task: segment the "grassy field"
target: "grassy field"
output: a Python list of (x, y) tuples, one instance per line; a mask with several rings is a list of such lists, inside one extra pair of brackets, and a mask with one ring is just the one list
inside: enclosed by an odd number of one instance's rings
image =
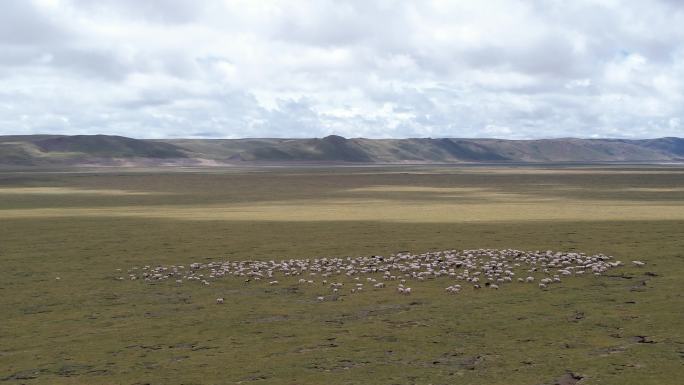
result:
[[(684, 365), (684, 168), (672, 166), (594, 167), (403, 167), (284, 168), (152, 170), (0, 171), (0, 384), (551, 384), (569, 371), (584, 376), (580, 384), (682, 384)], [(609, 276), (576, 278), (542, 291), (531, 285), (511, 285), (499, 290), (467, 290), (456, 297), (444, 294), (448, 280), (437, 279), (415, 284), (413, 296), (400, 296), (390, 290), (342, 296), (339, 301), (319, 302), (315, 298), (327, 291), (321, 286), (299, 286), (293, 278), (276, 286), (228, 278), (208, 285), (116, 280), (133, 266), (249, 259), (370, 255), (468, 248), (506, 248), (603, 252), (627, 262), (637, 258), (648, 264), (640, 269), (629, 265), (612, 271)], [(214, 304), (216, 297), (226, 297), (224, 306)]]

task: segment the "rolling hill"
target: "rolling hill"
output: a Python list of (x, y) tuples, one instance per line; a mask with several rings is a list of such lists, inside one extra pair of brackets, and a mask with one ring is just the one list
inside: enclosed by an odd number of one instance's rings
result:
[(105, 135), (30, 135), (26, 136), (0, 136), (0, 165), (29, 166), (58, 165), (204, 165), (267, 163), (418, 163), (543, 162), (684, 162), (684, 138), (665, 138), (636, 140), (614, 139), (577, 139), (573, 138), (525, 140), (434, 138), (385, 139), (347, 138), (333, 135), (322, 138), (296, 139), (263, 138), (255, 139), (155, 139), (147, 140)]
[(73, 136), (53, 135), (30, 135), (26, 136), (0, 136), (0, 164), (13, 165), (82, 164), (86, 163), (105, 164), (118, 164), (127, 159), (152, 160), (156, 161), (173, 159), (175, 161), (186, 159), (188, 156), (183, 149), (171, 144), (161, 142), (141, 140), (118, 136), (100, 135), (77, 135)]

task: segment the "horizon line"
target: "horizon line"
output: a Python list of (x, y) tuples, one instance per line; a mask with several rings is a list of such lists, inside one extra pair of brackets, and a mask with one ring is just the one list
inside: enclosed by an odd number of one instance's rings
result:
[(458, 137), (454, 136), (414, 137), (365, 137), (361, 136), (347, 137), (337, 134), (330, 134), (318, 137), (271, 137), (267, 136), (225, 137), (195, 136), (161, 137), (140, 137), (101, 133), (89, 134), (42, 133), (34, 133), (32, 134), (0, 134), (0, 138), (5, 137), (57, 136), (67, 137), (84, 136), (98, 136), (119, 137), (140, 140), (257, 140), (261, 139), (290, 140), (325, 139), (331, 137), (337, 137), (349, 140), (357, 139), (374, 140), (402, 140), (427, 139), (489, 140), (516, 141), (564, 140), (645, 140), (668, 139), (684, 139), (684, 137), (674, 136), (646, 137), (610, 137), (606, 136), (598, 137), (576, 137), (570, 136), (527, 138), (480, 137)]

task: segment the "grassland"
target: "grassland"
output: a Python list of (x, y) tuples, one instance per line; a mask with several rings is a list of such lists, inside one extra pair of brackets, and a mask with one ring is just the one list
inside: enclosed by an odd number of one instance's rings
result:
[[(680, 384), (684, 368), (684, 167), (591, 167), (507, 168), (411, 167), (377, 167), (148, 170), (131, 171), (111, 169), (11, 172), (0, 172), (0, 384), (64, 384), (549, 384), (568, 371), (583, 374), (585, 384)], [(603, 278), (577, 278), (544, 291), (528, 285), (513, 285), (499, 291), (467, 291), (456, 297), (443, 294), (444, 282), (436, 279), (416, 285), (412, 297), (399, 296), (391, 291), (343, 296), (340, 301), (319, 303), (314, 298), (325, 291), (320, 287), (300, 287), (292, 280), (277, 286), (224, 279), (209, 286), (115, 280), (125, 270), (134, 266), (231, 259), (369, 255), (480, 247), (607, 252), (626, 262), (636, 258), (647, 262), (646, 268), (624, 267)], [(219, 295), (227, 299), (223, 307), (213, 304)]]

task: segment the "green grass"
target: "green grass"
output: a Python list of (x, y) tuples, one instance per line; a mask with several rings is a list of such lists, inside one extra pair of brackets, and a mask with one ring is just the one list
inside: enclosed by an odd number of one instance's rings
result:
[[(683, 168), (553, 169), (547, 172), (531, 169), (476, 169), (396, 168), (276, 169), (189, 171), (184, 173), (105, 171), (90, 173), (0, 173), (0, 383), (55, 384), (211, 384), (234, 383), (277, 384), (549, 384), (569, 370), (583, 375), (590, 384), (679, 384), (684, 366), (684, 220), (682, 216), (684, 177)], [(456, 296), (444, 295), (445, 280), (415, 283), (412, 297), (399, 296), (390, 290), (343, 296), (340, 301), (319, 303), (314, 299), (325, 292), (322, 287), (302, 287), (286, 279), (278, 286), (227, 279), (208, 286), (116, 280), (118, 267), (125, 270), (133, 266), (230, 259), (363, 255), (481, 247), (566, 250), (609, 253), (624, 261), (639, 259), (649, 263), (645, 268), (625, 267), (611, 272), (612, 277), (570, 279), (546, 292), (529, 285), (512, 285), (498, 291), (469, 291)], [(638, 218), (625, 211), (625, 219), (594, 216), (580, 220), (563, 220), (550, 211), (547, 219), (528, 216), (519, 198), (544, 205), (586, 204), (600, 212), (604, 207), (669, 207), (672, 219)], [(198, 218), (190, 209), (206, 212), (208, 207), (267, 206), (275, 201), (295, 211), (306, 210), (307, 200), (327, 210), (329, 217), (291, 222), (285, 214), (254, 220), (246, 214), (237, 219), (223, 215), (217, 219)], [(408, 202), (426, 209), (471, 204), (520, 209), (520, 220), (469, 221), (457, 216), (433, 222), (406, 207)], [(369, 199), (378, 199), (395, 215), (360, 221), (333, 202), (350, 200), (363, 210)], [(2, 188), (69, 188), (62, 194), (2, 194)], [(21, 217), (6, 212), (52, 209), (61, 215)], [(68, 193), (74, 189), (146, 192), (151, 194)], [(156, 217), (160, 207), (171, 211), (184, 206), (187, 216)], [(454, 188), (475, 188), (473, 195), (450, 197)], [(74, 215), (73, 209), (91, 210), (92, 215)], [(213, 304), (218, 295), (227, 298), (224, 306)], [(637, 336), (648, 336), (655, 343), (639, 343)], [(510, 200), (491, 197), (509, 194)], [(119, 215), (121, 210), (139, 215)]]

